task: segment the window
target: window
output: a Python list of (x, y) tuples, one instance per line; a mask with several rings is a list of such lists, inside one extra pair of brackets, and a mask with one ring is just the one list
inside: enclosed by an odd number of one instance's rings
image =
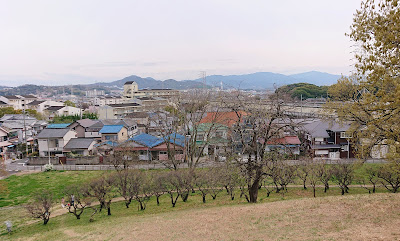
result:
[(352, 133), (342, 132), (340, 134), (340, 138), (347, 139), (348, 138), (352, 138)]
[(165, 151), (160, 151), (159, 154), (162, 155), (167, 155), (167, 152)]
[(341, 145), (341, 150), (344, 151), (348, 151), (349, 147), (348, 145), (343, 145), (342, 147)]

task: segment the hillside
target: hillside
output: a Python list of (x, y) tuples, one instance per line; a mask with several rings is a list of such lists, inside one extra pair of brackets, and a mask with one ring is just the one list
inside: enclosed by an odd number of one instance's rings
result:
[[(325, 86), (334, 84), (341, 76), (315, 71), (291, 75), (285, 75), (277, 73), (267, 72), (259, 72), (250, 74), (236, 75), (211, 75), (206, 77), (207, 88), (214, 87), (220, 87), (222, 81), (224, 89), (239, 89), (246, 90), (250, 89), (257, 90), (269, 89), (271, 90), (286, 85), (298, 83), (307, 83), (314, 84), (318, 86)], [(140, 89), (149, 89), (165, 88), (181, 90), (197, 88), (204, 88), (203, 84), (201, 79), (177, 81), (172, 79), (161, 81), (150, 77), (144, 78), (135, 75), (131, 75), (122, 79), (110, 82), (102, 82), (93, 84), (81, 85), (73, 85), (74, 94), (83, 96), (85, 90), (93, 90), (91, 89), (104, 90), (108, 94), (110, 89), (122, 89), (125, 82), (130, 81), (134, 81), (138, 83)], [(30, 94), (49, 93), (50, 95), (69, 94), (71, 86), (59, 84), (61, 86), (50, 86), (28, 85), (24, 85), (4, 90), (0, 86), (0, 95)]]
[[(267, 72), (259, 72), (250, 74), (238, 75), (229, 75), (225, 76), (221, 75), (213, 75), (207, 76), (207, 84), (210, 85), (219, 87), (222, 81), (224, 88), (253, 89), (273, 89), (278, 88), (282, 86), (301, 82), (313, 84), (320, 86), (331, 85), (337, 82), (337, 81), (341, 76), (332, 74), (314, 71), (291, 75), (285, 75), (277, 73)], [(194, 81), (201, 81), (201, 79), (197, 79)]]
[(90, 86), (96, 87), (94, 86), (113, 87), (122, 88), (125, 82), (130, 81), (134, 81), (138, 84), (140, 89), (148, 88), (152, 89), (163, 88), (176, 89), (181, 90), (185, 89), (198, 88), (202, 87), (202, 84), (194, 81), (178, 81), (171, 79), (169, 79), (164, 81), (156, 80), (150, 77), (144, 78), (134, 75), (132, 75), (116, 81), (106, 83), (104, 82), (91, 85), (88, 86)]
[[(11, 236), (2, 235), (2, 238), (41, 240), (123, 240), (127, 239), (138, 240), (282, 240), (398, 240), (400, 236), (398, 228), (400, 222), (398, 208), (400, 204), (400, 196), (396, 194), (358, 195), (336, 196), (318, 198), (308, 198), (288, 200), (257, 204), (242, 204), (230, 206), (210, 207), (199, 207), (188, 209), (165, 211), (161, 213), (151, 213), (147, 214), (139, 212), (133, 208), (129, 210), (123, 209), (120, 216), (112, 216), (90, 223), (86, 220), (77, 220), (70, 215), (63, 215), (51, 220), (47, 227), (40, 224), (34, 224), (23, 228)], [(134, 215), (128, 213), (138, 213)]]

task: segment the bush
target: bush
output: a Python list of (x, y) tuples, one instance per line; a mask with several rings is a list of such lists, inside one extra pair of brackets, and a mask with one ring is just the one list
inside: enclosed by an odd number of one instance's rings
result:
[(54, 170), (54, 168), (53, 164), (47, 164), (45, 165), (44, 166), (44, 171), (46, 172)]

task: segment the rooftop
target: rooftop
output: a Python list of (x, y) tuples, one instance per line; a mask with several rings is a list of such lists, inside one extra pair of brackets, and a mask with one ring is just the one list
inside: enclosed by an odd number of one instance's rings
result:
[(44, 110), (53, 111), (57, 111), (65, 107), (66, 106), (51, 106), (47, 108)]
[(67, 149), (88, 149), (92, 144), (96, 140), (89, 138), (72, 138), (65, 146), (64, 148)]
[(28, 105), (33, 105), (31, 106), (36, 105), (37, 105), (42, 103), (46, 101), (44, 100), (34, 100), (34, 101), (27, 104)]
[(99, 132), (99, 133), (106, 134), (115, 134), (120, 132), (123, 127), (124, 129), (124, 126), (122, 125), (104, 125), (100, 131)]
[(60, 123), (58, 124), (50, 124), (45, 128), (50, 129), (64, 129), (68, 127), (71, 123)]
[(125, 103), (121, 104), (109, 104), (109, 106), (114, 107), (133, 107), (140, 106), (140, 104), (134, 103)]
[(68, 129), (43, 129), (37, 136), (38, 139), (53, 138), (61, 138), (65, 136), (70, 130)]

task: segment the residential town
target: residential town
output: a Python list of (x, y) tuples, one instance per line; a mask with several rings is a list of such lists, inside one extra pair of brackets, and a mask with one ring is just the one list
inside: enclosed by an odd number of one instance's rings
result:
[[(55, 100), (38, 98), (33, 95), (0, 96), (3, 108), (11, 107), (15, 110), (22, 110), (22, 114), (6, 114), (0, 118), (0, 133), (1, 137), (0, 148), (2, 160), (27, 158), (27, 165), (42, 165), (50, 162), (55, 165), (70, 164), (106, 164), (108, 156), (118, 147), (129, 147), (130, 151), (138, 153), (139, 161), (154, 163), (166, 161), (172, 149), (178, 161), (183, 164), (187, 161), (189, 152), (194, 152), (202, 162), (213, 161), (223, 161), (235, 154), (243, 155), (244, 149), (233, 143), (239, 141), (233, 132), (247, 129), (246, 122), (255, 116), (243, 109), (238, 112), (218, 101), (217, 97), (232, 98), (234, 94), (228, 91), (197, 90), (202, 96), (206, 95), (210, 102), (206, 107), (197, 109), (195, 113), (184, 113), (188, 115), (197, 115), (188, 119), (187, 123), (179, 123), (179, 116), (169, 110), (172, 106), (193, 104), (189, 96), (197, 94), (195, 90), (182, 92), (168, 89), (139, 90), (139, 86), (133, 80), (125, 83), (121, 96), (96, 96), (88, 99), (88, 103), (78, 103), (73, 106)], [(334, 118), (328, 120), (320, 115), (323, 104), (316, 106), (305, 101), (301, 104), (288, 102), (284, 106), (290, 125), (283, 119), (276, 119), (276, 125), (291, 127), (292, 130), (282, 129), (280, 133), (268, 139), (264, 151), (278, 150), (290, 156), (291, 159), (296, 160), (303, 156), (326, 160), (355, 159), (354, 146), (349, 124), (337, 122)], [(387, 152), (387, 146), (381, 145), (368, 158), (382, 160)], [(264, 106), (272, 105), (267, 99), (253, 103), (253, 108), (271, 108)], [(76, 120), (72, 122), (67, 121), (54, 123), (57, 117), (75, 116)], [(38, 119), (28, 113), (28, 108), (43, 117)], [(259, 97), (243, 92), (242, 95), (247, 98)], [(83, 118), (87, 114), (93, 114), (94, 118)], [(86, 109), (74, 106), (86, 106)], [(259, 139), (260, 143), (265, 140)]]

